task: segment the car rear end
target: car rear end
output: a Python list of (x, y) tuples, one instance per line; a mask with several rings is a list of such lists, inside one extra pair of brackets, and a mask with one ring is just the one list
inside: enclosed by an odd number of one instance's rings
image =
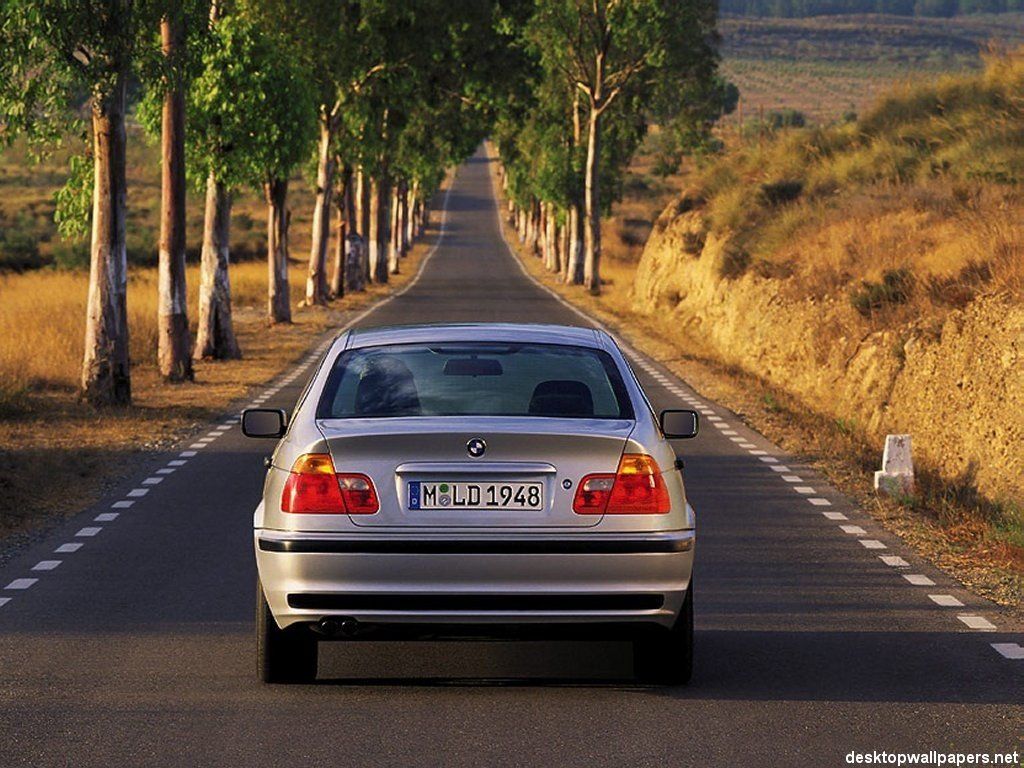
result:
[(693, 562), (694, 522), (675, 460), (627, 366), (606, 335), (577, 328), (546, 334), (503, 327), (435, 328), (429, 339), (382, 333), (340, 339), (314, 380), (272, 462), (256, 521), (255, 546), (263, 594), (278, 628), (310, 627), (322, 637), (367, 638), (425, 635), (632, 636), (645, 627), (672, 628), (685, 608)]

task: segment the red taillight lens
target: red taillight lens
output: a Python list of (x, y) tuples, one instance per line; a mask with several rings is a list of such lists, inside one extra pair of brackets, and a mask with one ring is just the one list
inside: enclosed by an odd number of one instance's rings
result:
[(604, 514), (610, 494), (615, 482), (615, 475), (607, 474), (596, 474), (585, 476), (578, 486), (573, 505), (574, 512), (578, 514)]
[(574, 500), (573, 509), (578, 514), (665, 514), (671, 511), (671, 501), (658, 465), (652, 457), (640, 454), (623, 454), (616, 475), (600, 474), (588, 475), (581, 481)]
[(305, 454), (296, 460), (286, 481), (282, 494), (281, 507), (283, 512), (325, 514), (371, 514), (378, 511), (379, 505), (373, 484), (364, 474), (336, 474), (330, 454)]
[(346, 508), (349, 514), (375, 514), (379, 509), (379, 502), (372, 482), (367, 476), (360, 474), (338, 474), (337, 479)]

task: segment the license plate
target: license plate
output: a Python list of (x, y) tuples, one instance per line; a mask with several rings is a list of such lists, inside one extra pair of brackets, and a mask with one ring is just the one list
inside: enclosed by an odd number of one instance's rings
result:
[(408, 487), (408, 506), (410, 510), (432, 510), (455, 509), (484, 510), (489, 509), (535, 511), (543, 509), (543, 484), (539, 482), (430, 482), (412, 481)]

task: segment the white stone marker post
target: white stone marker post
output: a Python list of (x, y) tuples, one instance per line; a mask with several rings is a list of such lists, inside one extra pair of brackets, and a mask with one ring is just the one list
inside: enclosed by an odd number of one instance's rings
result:
[(874, 486), (875, 490), (891, 496), (910, 496), (914, 490), (914, 475), (911, 451), (911, 435), (887, 435), (883, 454), (882, 469), (874, 473)]

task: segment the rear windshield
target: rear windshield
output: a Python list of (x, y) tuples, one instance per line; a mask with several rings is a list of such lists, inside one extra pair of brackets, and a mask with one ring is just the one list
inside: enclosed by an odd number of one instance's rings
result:
[(600, 350), (582, 347), (542, 344), (459, 343), (430, 345), (414, 344), (379, 346), (346, 351), (339, 356), (330, 374), (317, 409), (318, 419), (426, 416), (517, 416), (610, 419), (633, 419), (633, 411), (622, 379), (610, 355)]

